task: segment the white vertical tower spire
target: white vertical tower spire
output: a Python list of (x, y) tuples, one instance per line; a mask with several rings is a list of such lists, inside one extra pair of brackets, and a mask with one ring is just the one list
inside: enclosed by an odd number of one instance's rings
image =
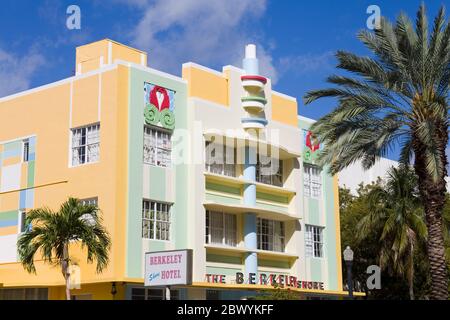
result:
[(258, 75), (259, 73), (259, 65), (258, 60), (256, 56), (256, 45), (254, 44), (247, 44), (245, 48), (245, 57), (243, 60), (243, 67), (247, 75)]
[(243, 67), (245, 74), (241, 78), (242, 85), (245, 91), (245, 95), (241, 98), (242, 106), (247, 113), (246, 117), (241, 119), (241, 122), (244, 129), (252, 129), (259, 130), (264, 128), (267, 124), (267, 120), (265, 119), (264, 108), (267, 101), (264, 95), (264, 89), (267, 79), (259, 75), (259, 64), (256, 55), (256, 44), (248, 44), (245, 48), (245, 56), (243, 60)]

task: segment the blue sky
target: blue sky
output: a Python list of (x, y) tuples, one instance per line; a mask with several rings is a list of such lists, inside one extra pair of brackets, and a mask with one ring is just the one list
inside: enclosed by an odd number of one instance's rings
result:
[[(326, 86), (324, 79), (335, 71), (334, 51), (341, 49), (361, 54), (367, 53), (355, 36), (359, 29), (366, 28), (367, 7), (372, 4), (379, 5), (382, 15), (394, 19), (400, 11), (404, 11), (413, 18), (421, 1), (409, 0), (372, 1), (354, 0), (339, 1), (323, 0), (317, 1), (249, 0), (124, 0), (58, 1), (54, 0), (26, 1), (3, 1), (0, 16), (0, 97), (9, 94), (55, 81), (74, 75), (75, 47), (80, 45), (107, 37), (131, 46), (147, 51), (149, 66), (180, 75), (182, 62), (192, 61), (219, 70), (224, 65), (233, 64), (240, 67), (245, 43), (252, 42), (258, 44), (258, 54), (264, 74), (273, 78), (275, 90), (297, 97), (301, 115), (317, 119), (331, 110), (334, 106), (333, 100), (323, 100), (304, 107), (301, 97), (308, 91)], [(68, 30), (66, 26), (66, 9), (71, 4), (77, 4), (81, 10), (81, 30)], [(440, 5), (444, 4), (450, 11), (450, 1), (425, 1), (430, 18), (434, 17)]]

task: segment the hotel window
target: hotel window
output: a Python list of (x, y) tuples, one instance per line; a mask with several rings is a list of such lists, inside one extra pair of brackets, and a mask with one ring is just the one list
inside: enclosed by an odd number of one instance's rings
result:
[[(98, 207), (98, 199), (97, 197), (93, 197), (91, 198), (81, 199), (80, 201), (82, 205), (87, 205), (94, 206)], [(92, 215), (85, 213), (87, 214), (83, 214), (80, 218), (81, 218), (90, 225), (95, 225), (95, 221), (92, 216)]]
[(305, 236), (305, 253), (306, 257), (323, 257), (323, 227), (321, 227), (310, 225), (306, 225)]
[(0, 300), (48, 300), (48, 288), (22, 288), (24, 289), (18, 288), (9, 289), (2, 288), (4, 289), (0, 289)]
[(278, 159), (265, 156), (261, 155), (258, 155), (258, 161), (256, 167), (256, 181), (261, 183), (273, 185), (282, 187), (283, 183), (283, 161)]
[(29, 160), (29, 139), (26, 139), (22, 141), (23, 149), (22, 147), (23, 153), (22, 161), (24, 162), (28, 162)]
[(171, 164), (171, 132), (158, 128), (145, 125), (144, 128), (144, 136), (143, 159), (144, 163), (162, 167), (169, 167)]
[(142, 220), (142, 237), (146, 239), (163, 240), (170, 241), (170, 209), (171, 205), (166, 203), (157, 202), (145, 200), (143, 201)]
[(87, 205), (98, 206), (98, 198), (96, 197), (91, 197), (93, 198), (81, 199), (80, 201), (82, 205)]
[(237, 222), (236, 215), (232, 214), (225, 213), (218, 211), (212, 211), (206, 210), (206, 218), (205, 231), (206, 237), (205, 242), (209, 244), (215, 244), (231, 246), (237, 246)]
[[(132, 288), (131, 291), (131, 300), (165, 300), (165, 288)], [(180, 298), (180, 294), (179, 290), (170, 289), (170, 299), (173, 300), (179, 300)]]
[(309, 197), (315, 198), (319, 198), (321, 195), (322, 182), (321, 181), (321, 169), (317, 166), (304, 163), (304, 177), (303, 175), (304, 183), (304, 196)]
[(22, 233), (28, 231), (28, 226), (26, 222), (26, 217), (27, 215), (25, 210), (20, 210), (19, 213), (19, 233)]
[(99, 161), (100, 130), (100, 125), (98, 124), (88, 126), (74, 129), (72, 129), (72, 166), (75, 166), (87, 163), (91, 163)]
[(259, 218), (257, 220), (257, 245), (258, 249), (271, 251), (284, 252), (285, 248), (285, 229), (284, 222)]
[(207, 140), (205, 150), (205, 167), (206, 171), (216, 174), (234, 177), (236, 176), (236, 148), (228, 146), (221, 144), (208, 142)]

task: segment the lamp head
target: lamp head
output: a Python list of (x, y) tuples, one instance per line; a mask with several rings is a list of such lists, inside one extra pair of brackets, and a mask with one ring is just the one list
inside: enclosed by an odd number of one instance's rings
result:
[(343, 253), (344, 259), (346, 261), (351, 261), (349, 262), (353, 261), (353, 256), (354, 254), (350, 247), (351, 246), (347, 246)]
[(113, 296), (117, 293), (116, 282), (112, 282), (111, 293)]

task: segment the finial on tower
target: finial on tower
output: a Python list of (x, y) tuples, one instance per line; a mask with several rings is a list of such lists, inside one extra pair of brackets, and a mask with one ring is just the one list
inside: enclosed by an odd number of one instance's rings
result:
[(256, 45), (254, 44), (247, 44), (245, 48), (245, 58), (251, 58), (256, 59)]
[(259, 67), (258, 60), (256, 57), (256, 45), (254, 44), (247, 44), (245, 48), (245, 57), (243, 60), (243, 70), (244, 68), (246, 74), (249, 75), (258, 75), (259, 73)]

